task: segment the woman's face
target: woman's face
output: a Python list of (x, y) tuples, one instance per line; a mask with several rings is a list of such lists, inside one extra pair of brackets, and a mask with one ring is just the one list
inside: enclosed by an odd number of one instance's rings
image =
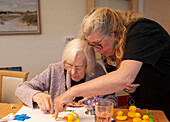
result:
[(109, 56), (113, 55), (114, 51), (114, 46), (117, 42), (117, 39), (113, 36), (114, 37), (107, 36), (110, 34), (104, 35), (102, 33), (96, 32), (92, 32), (88, 37), (88, 41), (89, 45), (93, 46), (95, 51), (95, 52), (99, 52), (100, 54), (105, 56)]
[(76, 57), (74, 62), (72, 63), (66, 61), (65, 63), (65, 67), (71, 78), (73, 80), (77, 82), (78, 82), (85, 77), (86, 69), (86, 58), (84, 54), (80, 53), (76, 56)]

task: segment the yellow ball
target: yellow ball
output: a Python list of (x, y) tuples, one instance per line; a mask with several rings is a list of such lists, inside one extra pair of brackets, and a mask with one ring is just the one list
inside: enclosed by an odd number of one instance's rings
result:
[(74, 119), (74, 115), (72, 114), (68, 114), (67, 117), (68, 121), (72, 121)]
[(141, 117), (140, 113), (135, 113), (135, 117), (140, 118)]
[(149, 120), (149, 116), (147, 115), (145, 115), (141, 118), (143, 118), (143, 120)]

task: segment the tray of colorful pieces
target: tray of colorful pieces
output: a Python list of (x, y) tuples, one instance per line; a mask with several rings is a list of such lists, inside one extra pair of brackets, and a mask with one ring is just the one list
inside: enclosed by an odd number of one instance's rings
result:
[(145, 116), (144, 114), (141, 118), (141, 114), (137, 112), (136, 111), (137, 107), (136, 109), (136, 106), (130, 106), (129, 109), (129, 113), (128, 111), (127, 115), (123, 115), (123, 111), (117, 111), (116, 114), (117, 114), (115, 119), (117, 120), (124, 121), (122, 120), (127, 120), (129, 116), (132, 120), (132, 122), (158, 122), (158, 121), (155, 115), (153, 115), (152, 111), (148, 110), (147, 111)]
[[(66, 122), (80, 122), (79, 117), (79, 115), (73, 110), (66, 110), (64, 111), (59, 113), (59, 117), (58, 115), (57, 120), (66, 120)], [(55, 115), (51, 116), (55, 118)]]

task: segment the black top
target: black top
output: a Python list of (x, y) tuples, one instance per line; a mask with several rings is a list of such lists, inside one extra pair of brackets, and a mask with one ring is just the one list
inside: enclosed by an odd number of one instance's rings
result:
[(111, 65), (107, 63), (107, 59), (105, 59), (104, 62), (105, 68), (107, 72), (108, 73), (109, 73), (116, 70), (117, 69), (116, 66)]
[[(71, 79), (71, 87), (85, 82), (85, 77), (78, 82), (75, 81)], [(75, 102), (77, 102), (82, 99), (84, 98), (82, 97), (76, 97)]]
[[(86, 76), (78, 82), (75, 81), (71, 79), (71, 87), (85, 82), (85, 78)], [(77, 102), (82, 99), (84, 98), (82, 97), (76, 97), (74, 101)], [(65, 80), (66, 78), (67, 70), (65, 68), (64, 70)], [(65, 88), (67, 91), (67, 85), (65, 83)]]
[(134, 84), (139, 83), (140, 85), (136, 90), (135, 94), (134, 92), (135, 105), (140, 108), (155, 109), (159, 109), (163, 110), (168, 118), (170, 118), (170, 37), (168, 33), (157, 23), (151, 20), (146, 19), (142, 18), (144, 19), (140, 19), (131, 26), (127, 35), (126, 44), (123, 60), (136, 60), (142, 62), (143, 62), (143, 64), (134, 82)]

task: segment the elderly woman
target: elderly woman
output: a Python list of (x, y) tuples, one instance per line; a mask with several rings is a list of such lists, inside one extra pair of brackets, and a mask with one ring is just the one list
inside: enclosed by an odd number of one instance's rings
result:
[[(92, 48), (88, 46), (87, 42), (83, 42), (79, 39), (75, 39), (70, 42), (69, 42), (65, 48), (63, 53), (62, 62), (57, 63), (48, 65), (48, 68), (41, 73), (35, 77), (30, 81), (25, 82), (17, 87), (15, 95), (25, 104), (32, 108), (36, 107), (38, 104), (38, 106), (42, 111), (47, 110), (51, 112), (49, 113), (53, 113), (53, 100), (58, 96), (63, 93), (71, 87), (98, 77), (105, 74), (105, 73), (102, 67), (98, 64), (95, 65), (95, 56), (94, 52)], [(111, 95), (100, 96), (100, 97), (111, 101), (114, 102), (115, 108), (117, 105), (117, 100), (114, 94), (109, 94)], [(43, 93), (44, 91), (48, 91), (48, 94)], [(78, 96), (77, 100), (81, 99)]]

